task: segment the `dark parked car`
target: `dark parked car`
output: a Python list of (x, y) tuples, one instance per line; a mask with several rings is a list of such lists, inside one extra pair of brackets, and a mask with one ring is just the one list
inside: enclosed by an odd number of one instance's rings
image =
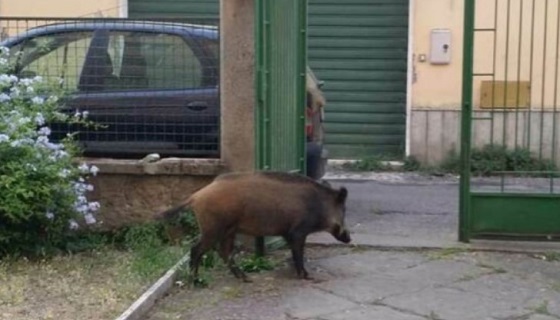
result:
[[(78, 140), (87, 156), (104, 156), (132, 158), (142, 157), (149, 153), (158, 153), (163, 156), (219, 157), (219, 33), (216, 27), (175, 23), (174, 22), (116, 21), (83, 21), (52, 24), (27, 30), (24, 34), (5, 40), (0, 46), (8, 47), (16, 67), (15, 73), (22, 77), (33, 77), (37, 75), (47, 78), (64, 80), (61, 86), (71, 94), (65, 104), (66, 112), (87, 111), (89, 119), (104, 126), (97, 129), (79, 128)], [(321, 134), (318, 140), (318, 128), (322, 133), (322, 112), (308, 112), (308, 176), (318, 179), (323, 175), (325, 160)], [(319, 97), (318, 82), (308, 69), (308, 106), (310, 110)], [(77, 130), (58, 124), (52, 124), (53, 139), (61, 139), (68, 132)]]

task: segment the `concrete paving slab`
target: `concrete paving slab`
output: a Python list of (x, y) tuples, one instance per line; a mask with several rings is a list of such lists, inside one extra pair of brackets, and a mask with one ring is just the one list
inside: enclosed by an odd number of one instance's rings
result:
[(357, 305), (350, 301), (311, 287), (303, 287), (295, 289), (283, 297), (286, 313), (290, 318), (301, 319), (315, 318), (353, 308), (357, 307)]
[(370, 320), (374, 319), (393, 320), (421, 320), (425, 318), (419, 316), (406, 313), (395, 310), (387, 307), (379, 306), (360, 306), (360, 307), (333, 314), (327, 316), (321, 317), (321, 319), (328, 320)]
[(372, 254), (355, 253), (346, 255), (342, 255), (316, 261), (315, 265), (326, 270), (331, 273), (336, 273), (338, 277), (379, 274), (387, 273), (416, 266), (428, 260), (428, 258), (420, 253), (408, 252), (399, 252), (377, 251)]
[(505, 273), (503, 274), (494, 274), (486, 275), (470, 281), (464, 281), (452, 284), (448, 287), (459, 289), (468, 292), (472, 292), (490, 299), (496, 299), (507, 302), (513, 305), (524, 306), (529, 310), (531, 306), (529, 303), (530, 300), (545, 301), (545, 295), (552, 293), (545, 283), (525, 280), (511, 274)]
[(556, 291), (552, 292), (548, 292), (534, 297), (527, 303), (530, 309), (538, 313), (542, 313), (553, 316), (560, 319), (560, 292)]
[(558, 320), (558, 318), (556, 317), (548, 316), (550, 315), (534, 314), (536, 315), (532, 315), (526, 320)]
[(437, 319), (453, 320), (457, 319), (464, 320), (487, 320), (499, 318), (504, 319), (511, 319), (529, 314), (531, 313), (522, 306), (512, 304), (507, 301), (489, 298), (474, 292), (466, 292), (460, 289), (448, 288), (432, 288), (418, 292), (410, 293), (385, 299), (380, 303), (396, 308), (409, 311), (418, 314)]
[[(318, 284), (316, 286), (326, 291), (335, 293), (355, 302), (366, 303), (409, 292), (417, 292), (432, 287), (436, 287), (457, 282), (466, 277), (478, 277), (486, 272), (484, 269), (461, 262), (451, 261), (428, 261), (416, 266), (412, 266), (401, 269), (386, 269), (381, 272), (377, 272), (373, 271), (369, 274), (345, 279), (336, 279)], [(401, 256), (406, 256), (408, 253), (401, 253)]]
[(385, 276), (363, 276), (361, 277), (329, 281), (324, 283), (317, 284), (316, 287), (320, 288), (325, 291), (334, 293), (357, 303), (369, 303), (392, 296), (421, 290), (426, 288), (427, 283), (420, 281), (402, 281), (398, 278)]
[(413, 267), (393, 272), (392, 275), (396, 278), (402, 281), (415, 281), (428, 284), (432, 287), (435, 287), (447, 284), (451, 284), (462, 280), (466, 277), (470, 278), (474, 277), (478, 277), (488, 272), (488, 271), (475, 265), (471, 265), (464, 262), (451, 260), (433, 260)]

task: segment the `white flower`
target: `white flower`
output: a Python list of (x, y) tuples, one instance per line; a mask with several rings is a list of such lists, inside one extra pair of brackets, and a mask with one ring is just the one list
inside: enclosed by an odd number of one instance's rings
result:
[(85, 196), (81, 195), (79, 197), (78, 195), (77, 202), (77, 203), (81, 205), (82, 204), (88, 203), (87, 202), (87, 198)]
[(12, 87), (10, 90), (10, 95), (12, 98), (17, 97), (19, 97), (20, 93), (20, 90), (16, 87)]
[(0, 65), (6, 65), (8, 62), (9, 61), (5, 58), (0, 58)]
[(28, 138), (22, 138), (24, 139), (20, 139), (12, 141), (10, 144), (11, 147), (18, 147), (23, 145), (32, 143), (33, 141), (32, 139)]
[(81, 114), (79, 110), (76, 110), (74, 116), (76, 118), (80, 118), (81, 116)]
[(59, 159), (67, 157), (69, 155), (66, 151), (62, 150), (56, 150), (54, 154), (54, 159)]
[(49, 212), (46, 212), (45, 216), (50, 220), (54, 219), (54, 214), (52, 212), (48, 211)]
[(60, 150), (64, 147), (63, 146), (62, 144), (59, 144), (48, 142), (46, 145), (47, 148), (51, 150)]
[(51, 103), (56, 103), (58, 101), (58, 97), (56, 96), (48, 96), (50, 97), (46, 100)]
[(43, 80), (44, 79), (40, 76), (35, 76), (33, 79), (33, 81), (37, 83), (41, 83)]
[(69, 176), (70, 172), (70, 170), (66, 169), (62, 169), (58, 174), (59, 177), (63, 178), (67, 178)]
[(76, 211), (82, 214), (86, 214), (87, 213), (89, 209), (88, 210), (88, 205), (84, 204), (82, 205), (76, 206)]
[(49, 142), (49, 140), (47, 136), (43, 135), (42, 135), (37, 138), (36, 144), (46, 146)]
[(35, 117), (35, 123), (39, 126), (40, 126), (44, 125), (45, 121), (45, 120), (44, 116), (40, 113), (38, 113)]
[(94, 186), (90, 184), (86, 184), (86, 190), (91, 192), (92, 191), (94, 190)]
[(99, 171), (99, 168), (93, 165), (92, 165), (90, 169), (90, 173), (94, 176), (96, 176)]
[(31, 119), (28, 117), (21, 117), (23, 118), (19, 118), (17, 122), (18, 125), (24, 125), (31, 122)]
[(75, 230), (79, 228), (79, 227), (78, 223), (75, 220), (71, 219), (73, 220), (69, 220), (69, 227), (71, 230)]
[(42, 127), (38, 132), (39, 135), (44, 136), (49, 136), (51, 133), (51, 129), (48, 127)]
[(10, 77), (6, 74), (0, 74), (0, 82), (2, 85), (6, 85), (11, 83), (11, 81)]
[(32, 100), (33, 103), (37, 105), (42, 105), (44, 103), (44, 99), (40, 97), (34, 97)]
[(29, 86), (28, 88), (27, 86), (26, 92), (29, 94), (35, 93), (33, 92), (35, 91), (33, 87)]
[(84, 216), (86, 224), (91, 224), (89, 225), (96, 223), (96, 220), (92, 214), (89, 213)]
[(82, 114), (83, 119), (86, 119), (88, 117), (89, 113), (89, 111), (83, 111)]
[(0, 96), (0, 103), (1, 103), (11, 100), (11, 97), (8, 95), (4, 93), (1, 93)]
[(86, 187), (84, 183), (78, 182), (79, 183), (74, 183), (73, 187), (76, 194), (80, 195), (84, 193), (86, 191)]
[(90, 169), (88, 165), (86, 163), (82, 163), (78, 168), (79, 169), (81, 173), (88, 173)]
[(0, 143), (9, 141), (10, 139), (10, 137), (8, 135), (4, 134), (0, 134)]
[(93, 212), (98, 211), (100, 208), (100, 206), (99, 202), (90, 202), (88, 205), (88, 209)]
[(10, 50), (8, 47), (0, 47), (0, 54), (5, 55), (9, 54)]
[(21, 84), (27, 87), (31, 85), (33, 82), (33, 80), (31, 79), (25, 78), (20, 80), (20, 84)]

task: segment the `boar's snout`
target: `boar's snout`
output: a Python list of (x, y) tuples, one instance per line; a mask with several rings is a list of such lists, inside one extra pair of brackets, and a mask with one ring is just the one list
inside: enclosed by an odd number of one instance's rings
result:
[(337, 240), (346, 244), (351, 242), (351, 238), (349, 233), (347, 229), (344, 229), (339, 232), (332, 235), (337, 239)]

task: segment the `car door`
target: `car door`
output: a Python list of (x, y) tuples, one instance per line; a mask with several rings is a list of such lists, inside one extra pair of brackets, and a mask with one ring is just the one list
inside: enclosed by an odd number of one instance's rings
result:
[(197, 43), (183, 35), (163, 32), (152, 32), (128, 30), (97, 30), (82, 72), (77, 94), (72, 99), (71, 106), (81, 110), (87, 110), (91, 120), (105, 127), (79, 135), (87, 154), (111, 156), (142, 156), (148, 153), (156, 152), (162, 155), (183, 155), (213, 157), (218, 156), (219, 110), (217, 79), (208, 72), (213, 69), (208, 64), (216, 60), (204, 59), (193, 45)]

